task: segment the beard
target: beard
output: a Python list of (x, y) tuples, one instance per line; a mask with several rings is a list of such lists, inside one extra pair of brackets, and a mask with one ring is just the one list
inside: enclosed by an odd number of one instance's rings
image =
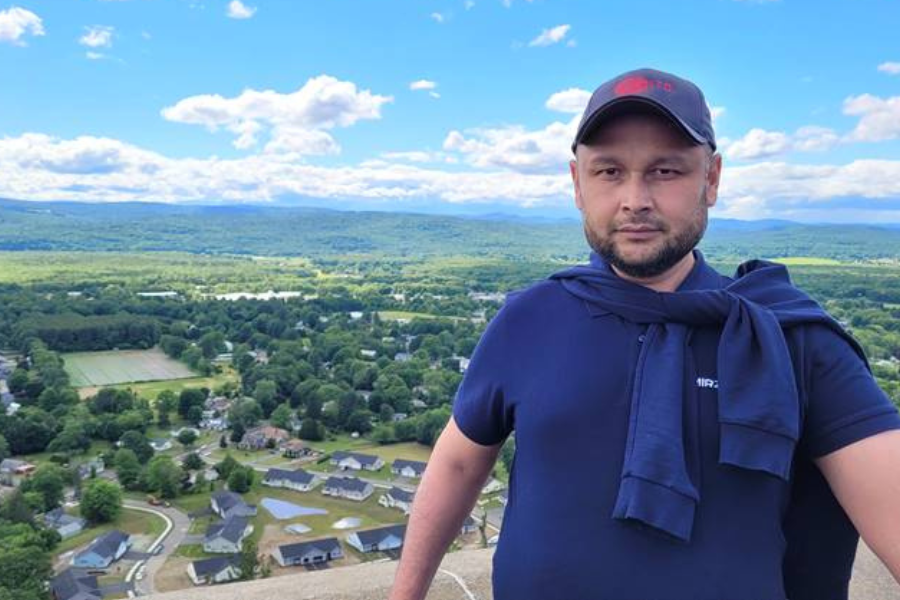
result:
[(616, 228), (626, 225), (639, 225), (650, 226), (661, 231), (663, 237), (671, 230), (666, 224), (651, 217), (643, 219), (611, 224), (605, 237), (590, 226), (585, 215), (583, 219), (583, 226), (586, 239), (590, 247), (609, 264), (613, 266), (619, 271), (633, 278), (643, 279), (655, 277), (665, 272), (674, 266), (696, 247), (706, 231), (708, 216), (708, 209), (705, 203), (706, 186), (704, 186), (694, 217), (685, 229), (672, 236), (666, 237), (661, 245), (650, 255), (639, 261), (628, 261), (621, 254), (612, 235)]

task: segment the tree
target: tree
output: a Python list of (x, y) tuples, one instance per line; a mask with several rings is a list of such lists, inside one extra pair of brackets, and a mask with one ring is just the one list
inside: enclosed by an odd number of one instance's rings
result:
[(30, 478), (23, 482), (22, 487), (23, 492), (37, 492), (41, 498), (41, 512), (45, 512), (53, 509), (60, 505), (64, 495), (65, 482), (67, 478), (65, 473), (59, 466), (47, 463), (38, 467)]
[(511, 472), (515, 451), (515, 440), (514, 436), (509, 436), (506, 441), (502, 446), (500, 455), (501, 461), (508, 474)]
[(240, 580), (251, 580), (255, 578), (257, 569), (259, 563), (257, 542), (252, 538), (248, 538), (244, 540), (239, 560)]
[(146, 464), (154, 454), (154, 450), (148, 441), (145, 435), (136, 431), (127, 431), (120, 437), (120, 447), (129, 449), (134, 452), (141, 464)]
[(287, 403), (281, 404), (272, 412), (270, 420), (272, 425), (289, 431), (293, 428), (291, 423), (293, 414), (291, 408)]
[(264, 379), (257, 382), (253, 395), (265, 415), (269, 415), (277, 404), (276, 400), (277, 390), (277, 384), (273, 381), (268, 379)]
[(80, 505), (80, 510), (83, 517), (94, 524), (110, 522), (116, 519), (122, 507), (122, 491), (121, 487), (112, 482), (102, 479), (96, 479), (89, 482), (83, 490)]
[(256, 425), (263, 415), (263, 412), (259, 404), (253, 398), (244, 398), (234, 403), (229, 411), (228, 418), (232, 426), (239, 424), (243, 426), (245, 430)]
[(241, 466), (239, 462), (233, 458), (230, 454), (226, 454), (225, 458), (214, 466), (214, 468), (222, 479), (227, 480), (233, 470)]
[(137, 456), (133, 450), (123, 447), (118, 450), (115, 455), (114, 462), (117, 476), (120, 483), (125, 489), (136, 489), (139, 483), (141, 474), (141, 465)]
[(158, 412), (158, 422), (160, 427), (168, 427), (171, 422), (170, 415), (178, 406), (179, 402), (178, 398), (173, 391), (167, 389), (159, 393), (156, 402), (156, 408)]
[(4, 460), (10, 456), (9, 446), (4, 436), (0, 435), (0, 461)]
[(170, 456), (160, 455), (154, 457), (149, 463), (147, 471), (147, 482), (148, 490), (157, 493), (163, 498), (173, 498), (177, 496), (182, 475), (182, 471), (174, 462)]
[(226, 436), (224, 434), (220, 436), (219, 441), (219, 447), (223, 449), (227, 448), (228, 446), (228, 442)]
[(245, 493), (249, 491), (253, 483), (254, 473), (251, 467), (244, 466), (240, 466), (233, 469), (229, 475), (227, 481), (229, 490), (238, 493)]
[(186, 447), (192, 445), (196, 441), (198, 436), (196, 432), (190, 429), (184, 429), (178, 434), (177, 439), (179, 443)]
[(204, 467), (204, 463), (201, 457), (196, 452), (188, 453), (183, 462), (183, 468), (187, 470), (199, 470)]
[(314, 419), (310, 418), (305, 418), (303, 421), (298, 435), (301, 439), (313, 441), (321, 441), (324, 437), (325, 433), (323, 425)]

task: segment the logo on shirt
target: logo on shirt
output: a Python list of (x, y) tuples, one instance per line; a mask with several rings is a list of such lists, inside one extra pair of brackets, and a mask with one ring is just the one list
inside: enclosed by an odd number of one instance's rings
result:
[(696, 382), (697, 387), (704, 388), (714, 389), (718, 389), (718, 380), (709, 378), (701, 377), (697, 377)]

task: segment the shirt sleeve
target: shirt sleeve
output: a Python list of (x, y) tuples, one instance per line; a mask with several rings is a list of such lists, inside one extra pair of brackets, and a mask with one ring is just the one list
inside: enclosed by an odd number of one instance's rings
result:
[(510, 297), (488, 324), (475, 348), (454, 399), (452, 414), (459, 429), (471, 440), (482, 445), (492, 445), (502, 442), (512, 431), (514, 418), (512, 406), (507, 397), (508, 385), (507, 373), (508, 365), (515, 363), (513, 333), (509, 323)]
[(813, 325), (808, 330), (805, 344), (809, 359), (808, 368), (808, 402), (804, 436), (806, 453), (812, 458), (818, 458), (860, 440), (885, 431), (900, 428), (900, 414), (885, 393), (881, 389), (861, 358), (841, 335), (825, 325)]

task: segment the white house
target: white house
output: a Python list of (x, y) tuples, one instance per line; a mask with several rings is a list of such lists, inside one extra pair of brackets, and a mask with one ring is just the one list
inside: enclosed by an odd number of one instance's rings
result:
[(337, 451), (332, 454), (330, 464), (334, 465), (343, 470), (349, 469), (358, 470), (364, 469), (372, 471), (377, 471), (386, 463), (378, 456), (352, 452)]
[(280, 487), (287, 488), (302, 492), (307, 492), (312, 490), (318, 480), (314, 475), (303, 470), (299, 469), (292, 471), (274, 468), (268, 470), (261, 484), (273, 487)]
[(240, 577), (240, 557), (236, 555), (215, 557), (191, 562), (187, 567), (187, 571), (189, 576), (195, 585), (209, 584), (226, 582), (234, 580)]
[(390, 550), (400, 548), (403, 544), (406, 528), (406, 524), (398, 524), (369, 530), (353, 532), (347, 539), (347, 543), (363, 553)]
[(354, 477), (336, 477), (332, 476), (327, 479), (322, 490), (323, 494), (328, 495), (345, 498), (357, 501), (363, 501), (371, 495), (374, 491), (373, 486), (369, 483)]
[(271, 553), (281, 567), (297, 565), (320, 563), (344, 557), (339, 542), (335, 537), (327, 538), (279, 546)]
[(203, 545), (204, 551), (211, 553), (233, 554), (241, 551), (243, 540), (252, 533), (253, 527), (246, 517), (235, 516), (222, 521), (210, 524), (204, 536)]
[(414, 496), (414, 492), (410, 492), (394, 486), (386, 493), (381, 495), (378, 501), (380, 505), (390, 508), (397, 508), (408, 515), (411, 511), (411, 507)]
[(402, 459), (395, 459), (392, 464), (391, 470), (393, 475), (411, 478), (416, 478), (421, 477), (425, 470), (427, 463), (419, 461), (415, 461)]

